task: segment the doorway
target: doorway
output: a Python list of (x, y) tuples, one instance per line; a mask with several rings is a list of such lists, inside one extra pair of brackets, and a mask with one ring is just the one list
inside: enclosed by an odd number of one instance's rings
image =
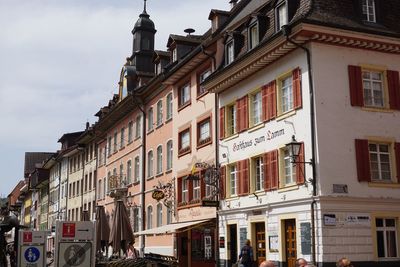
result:
[(231, 265), (237, 262), (238, 253), (237, 248), (237, 225), (235, 224), (233, 224), (228, 226), (229, 232), (229, 238), (228, 247), (230, 252), (229, 255), (230, 257), (229, 266), (233, 266)]
[(287, 267), (295, 267), (295, 264), (297, 256), (296, 232), (296, 224), (295, 219), (289, 219), (284, 221), (285, 229), (285, 245), (286, 259)]
[(265, 223), (263, 222), (259, 223), (257, 223), (255, 224), (256, 236), (256, 248), (257, 266), (261, 263), (261, 262), (266, 260), (266, 243), (265, 236), (266, 238), (265, 229)]

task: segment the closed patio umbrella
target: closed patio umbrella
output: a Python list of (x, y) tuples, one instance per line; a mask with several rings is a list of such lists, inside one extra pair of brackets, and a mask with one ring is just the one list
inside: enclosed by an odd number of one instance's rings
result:
[(110, 243), (113, 248), (113, 252), (118, 252), (119, 255), (121, 248), (125, 254), (127, 248), (127, 244), (134, 241), (133, 232), (127, 212), (127, 210), (122, 200), (118, 200), (116, 205), (110, 236)]
[(105, 251), (107, 245), (109, 240), (110, 229), (108, 221), (106, 215), (105, 211), (104, 206), (96, 206), (96, 251)]

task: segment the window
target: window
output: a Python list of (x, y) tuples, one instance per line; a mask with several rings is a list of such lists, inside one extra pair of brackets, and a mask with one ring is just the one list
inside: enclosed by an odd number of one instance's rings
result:
[(280, 101), (281, 113), (284, 113), (289, 111), (293, 109), (293, 98), (292, 81), (291, 76), (290, 76), (280, 80), (280, 86), (281, 94)]
[(172, 210), (169, 206), (167, 209), (167, 224), (171, 224), (172, 222)]
[(288, 185), (292, 184), (296, 182), (296, 165), (292, 164), (292, 156), (291, 152), (289, 148), (283, 148), (282, 151), (283, 172), (284, 180), (283, 178), (284, 185)]
[(391, 258), (398, 257), (397, 248), (397, 238), (398, 234), (397, 231), (396, 218), (375, 218), (376, 228), (377, 252), (379, 258)]
[(172, 53), (172, 60), (173, 62), (177, 61), (177, 48), (173, 48)]
[(197, 128), (197, 139), (198, 137), (197, 144), (198, 146), (210, 143), (211, 141), (210, 121), (210, 117), (208, 117), (208, 118), (198, 123)]
[(162, 165), (163, 164), (162, 159), (162, 147), (161, 145), (157, 147), (157, 173), (155, 174), (161, 174), (163, 170)]
[(364, 105), (367, 106), (372, 107), (376, 107), (380, 108), (384, 106), (384, 93), (383, 78), (383, 74), (384, 73), (375, 71), (363, 70), (362, 75), (363, 88), (364, 98)]
[(201, 95), (205, 93), (206, 92), (204, 87), (200, 85), (209, 75), (210, 77), (211, 71), (211, 69), (208, 69), (204, 71), (199, 75), (199, 79), (198, 83), (199, 81), (198, 90), (198, 95)]
[(153, 118), (153, 108), (150, 108), (148, 111), (148, 132), (153, 130), (153, 123), (154, 125)]
[(125, 184), (125, 178), (123, 172), (123, 168), (124, 168), (123, 164), (120, 164), (119, 175), (119, 181), (121, 186)]
[(236, 105), (234, 104), (227, 106), (227, 117), (226, 115), (227, 123), (227, 132), (228, 136), (236, 133), (236, 115), (237, 117), (236, 109)]
[(172, 140), (169, 140), (167, 143), (167, 170), (168, 170), (172, 169), (173, 157), (173, 145)]
[(182, 184), (182, 202), (188, 203), (189, 199), (189, 197), (188, 182), (189, 181), (184, 178), (181, 180)]
[(152, 206), (148, 206), (147, 211), (147, 229), (151, 229), (152, 228), (153, 214), (153, 208)]
[(157, 126), (160, 126), (163, 122), (163, 115), (162, 100), (161, 100), (157, 102)]
[(283, 3), (279, 5), (276, 9), (276, 18), (277, 16), (276, 22), (276, 26), (277, 26), (276, 30), (279, 31), (281, 30), (282, 26), (287, 24), (288, 23), (287, 8), (286, 4), (284, 1)]
[(173, 110), (172, 111), (173, 104), (172, 93), (170, 93), (167, 95), (166, 102), (166, 106), (167, 104), (166, 111), (166, 120), (168, 120), (172, 118)]
[(133, 128), (133, 123), (131, 120), (128, 124), (128, 143), (132, 142)]
[(133, 230), (134, 232), (138, 232), (139, 230), (139, 208), (135, 207), (133, 210)]
[(114, 143), (113, 152), (115, 153), (117, 150), (117, 145), (118, 141), (117, 143), (118, 139), (117, 141), (118, 134), (116, 131), (114, 134)]
[(149, 178), (153, 176), (154, 175), (153, 172), (153, 151), (149, 151), (148, 154), (148, 162), (147, 175), (148, 173), (147, 177)]
[(258, 24), (256, 23), (249, 27), (249, 49), (251, 49), (258, 45), (259, 41), (259, 37)]
[(371, 170), (371, 179), (377, 181), (391, 181), (391, 173), (390, 154), (389, 145), (381, 143), (369, 143), (370, 166)]
[(226, 48), (226, 65), (227, 65), (231, 64), (234, 60), (234, 43), (233, 41), (229, 41), (231, 42), (227, 43)]
[(135, 138), (137, 138), (141, 137), (141, 116), (137, 116), (136, 119), (136, 127)]
[(263, 157), (261, 156), (252, 159), (253, 167), (253, 172), (254, 178), (253, 178), (255, 189), (255, 191), (259, 191), (264, 190), (264, 166)]
[(190, 146), (190, 128), (187, 129), (179, 133), (179, 154), (183, 154), (187, 152), (190, 152), (191, 147)]
[(126, 180), (127, 178), (127, 184), (130, 184), (132, 181), (132, 163), (130, 159), (127, 163), (127, 175)]
[(120, 139), (120, 149), (124, 147), (125, 144), (124, 143), (125, 139), (124, 141), (125, 129), (123, 126), (121, 129), (120, 136), (121, 134)]
[(363, 0), (362, 3), (362, 12), (363, 18), (365, 21), (372, 22), (376, 22), (376, 13), (375, 0)]
[(229, 174), (230, 196), (236, 196), (238, 193), (238, 175), (237, 168), (236, 164), (233, 164), (228, 166)]
[(261, 91), (259, 91), (251, 95), (251, 121), (252, 125), (256, 125), (260, 123), (262, 120), (262, 95)]
[(193, 200), (199, 200), (200, 198), (200, 180), (194, 180), (193, 183)]
[(162, 225), (163, 220), (162, 217), (163, 216), (162, 212), (163, 214), (162, 209), (162, 204), (160, 203), (158, 204), (157, 205), (157, 227), (163, 226)]
[(103, 198), (102, 195), (103, 194), (102, 189), (102, 179), (99, 179), (98, 184), (97, 199), (101, 199)]
[(186, 84), (180, 88), (179, 89), (179, 107), (185, 106), (186, 105), (190, 103), (190, 83)]

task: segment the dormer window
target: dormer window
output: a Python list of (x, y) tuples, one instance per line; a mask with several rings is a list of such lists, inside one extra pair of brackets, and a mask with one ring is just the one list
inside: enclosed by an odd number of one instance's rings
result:
[(172, 51), (172, 62), (178, 61), (177, 60), (177, 48), (174, 48)]
[(276, 7), (276, 30), (279, 31), (281, 30), (282, 26), (287, 24), (288, 22), (288, 18), (287, 5), (285, 1), (284, 1)]
[(253, 23), (249, 28), (249, 50), (254, 48), (254, 47), (258, 45), (259, 41), (259, 36), (258, 23)]
[(233, 39), (232, 41), (228, 42), (226, 46), (226, 65), (227, 65), (231, 64), (234, 60), (234, 44)]
[(155, 72), (157, 76), (159, 74), (163, 71), (162, 70), (161, 62), (157, 63), (155, 65)]
[(127, 72), (128, 71), (124, 70), (122, 80), (121, 92), (121, 96), (120, 98), (121, 100), (126, 97), (128, 93), (127, 86)]
[(362, 0), (362, 11), (363, 19), (366, 21), (375, 23), (376, 21), (376, 11), (375, 0)]

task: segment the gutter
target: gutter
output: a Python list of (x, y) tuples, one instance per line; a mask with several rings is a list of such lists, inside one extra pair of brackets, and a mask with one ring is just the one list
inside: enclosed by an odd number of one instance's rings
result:
[(316, 265), (316, 243), (317, 239), (316, 234), (316, 206), (317, 202), (315, 198), (316, 198), (317, 194), (316, 185), (316, 181), (317, 177), (315, 164), (316, 152), (316, 145), (315, 122), (315, 115), (314, 94), (314, 90), (312, 73), (311, 58), (311, 54), (310, 50), (306, 47), (293, 41), (290, 37), (291, 30), (291, 26), (285, 24), (282, 28), (282, 32), (286, 38), (287, 42), (288, 42), (305, 51), (307, 59), (308, 72), (309, 86), (310, 108), (310, 116), (311, 130), (310, 128), (311, 136), (311, 152), (312, 182), (313, 189), (312, 192), (312, 198), (313, 200), (310, 207), (311, 211), (311, 225), (313, 238), (312, 247), (312, 260)]

